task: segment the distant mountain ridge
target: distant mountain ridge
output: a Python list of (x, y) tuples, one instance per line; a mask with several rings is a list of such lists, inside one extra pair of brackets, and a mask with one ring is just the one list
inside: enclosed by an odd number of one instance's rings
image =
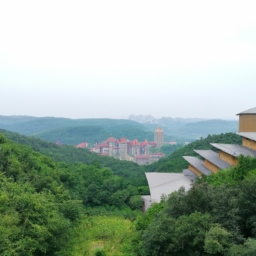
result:
[[(144, 115), (130, 115), (129, 119), (133, 121), (137, 122), (141, 124), (148, 130), (153, 131), (159, 126), (164, 130), (165, 135), (170, 136), (176, 138), (176, 141), (181, 143), (188, 142), (198, 139), (202, 137), (206, 137), (210, 134), (216, 134), (232, 132), (236, 132), (238, 125), (238, 121), (234, 120), (209, 119), (197, 118), (175, 118), (169, 117), (155, 118), (150, 115), (142, 116)], [(179, 140), (182, 138), (184, 140)]]
[(210, 134), (215, 134), (231, 132), (237, 132), (238, 121), (214, 120), (207, 120), (199, 118), (179, 118), (163, 117), (159, 119), (155, 118), (150, 115), (146, 116), (130, 116), (131, 119), (110, 119), (104, 118), (76, 119), (49, 117), (14, 116), (4, 116), (0, 115), (0, 128), (10, 131), (19, 133), (23, 135), (32, 136), (53, 142), (59, 141), (65, 144), (76, 145), (82, 142), (87, 142), (91, 145), (95, 144), (96, 141), (100, 142), (105, 140), (112, 135), (117, 138), (124, 137), (130, 140), (136, 139), (143, 142), (146, 139), (150, 141), (154, 140), (154, 131), (159, 125), (164, 129), (165, 142), (169, 142), (174, 141), (183, 144), (186, 142), (191, 142), (202, 137), (206, 137)]
[(158, 124), (162, 124), (166, 125), (170, 124), (175, 123), (175, 122), (184, 124), (197, 122), (209, 120), (210, 119), (198, 118), (184, 118), (176, 117), (178, 118), (166, 117), (156, 118), (151, 115), (130, 115), (128, 119), (139, 123), (145, 123)]
[(16, 116), (0, 116), (0, 128), (11, 131), (19, 133), (25, 135), (31, 135), (56, 129), (61, 128), (67, 128), (83, 126), (104, 126), (105, 128), (110, 127), (114, 127), (117, 125), (127, 125), (138, 128), (142, 128), (144, 127), (140, 124), (131, 120), (119, 119), (98, 118), (82, 119), (59, 118), (55, 117), (38, 117)]

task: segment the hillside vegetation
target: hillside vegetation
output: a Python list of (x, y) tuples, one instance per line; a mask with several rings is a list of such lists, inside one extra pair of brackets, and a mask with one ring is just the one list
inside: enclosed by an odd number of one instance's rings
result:
[(81, 219), (82, 215), (86, 222), (85, 216), (94, 215), (114, 215), (123, 218), (127, 218), (134, 219), (142, 205), (140, 194), (144, 192), (143, 187), (137, 187), (128, 176), (125, 180), (122, 176), (114, 175), (110, 168), (103, 168), (97, 163), (90, 165), (76, 163), (72, 164), (56, 162), (45, 156), (32, 150), (30, 147), (19, 145), (6, 139), (4, 135), (0, 134), (0, 228), (1, 232), (0, 237), (0, 255), (58, 255), (58, 252), (65, 246), (69, 239), (73, 229)]
[(126, 182), (128, 179), (130, 183), (142, 186), (147, 186), (146, 179), (144, 173), (144, 168), (131, 161), (122, 161), (106, 156), (101, 156), (95, 153), (90, 152), (88, 149), (82, 149), (67, 145), (56, 145), (53, 143), (47, 142), (37, 138), (29, 137), (16, 133), (3, 130), (0, 130), (0, 133), (4, 134), (7, 138), (20, 144), (30, 146), (34, 150), (45, 155), (58, 162), (63, 162), (71, 164), (74, 163), (83, 163), (89, 165), (94, 164), (98, 164), (103, 167), (111, 169), (114, 174), (126, 179)]
[[(47, 117), (43, 118), (29, 117), (23, 116), (25, 117), (14, 116), (10, 117), (0, 116), (0, 128), (10, 131), (16, 132), (24, 135), (31, 136), (43, 139), (47, 141), (54, 142), (58, 141), (64, 144), (76, 145), (82, 142), (88, 142), (91, 146), (97, 142), (101, 142), (112, 136), (119, 138), (124, 137), (130, 140), (136, 139), (140, 141), (147, 139), (152, 142), (154, 138), (154, 132), (148, 130), (141, 124), (133, 121), (121, 119), (75, 119), (61, 118)], [(171, 141), (175, 137), (166, 135), (164, 140)]]
[(54, 142), (59, 141), (62, 143), (72, 145), (76, 145), (83, 141), (87, 142), (91, 145), (98, 143), (96, 142), (101, 142), (107, 139), (111, 136), (118, 138), (124, 137), (130, 140), (136, 139), (143, 142), (146, 138), (150, 141), (154, 141), (154, 136), (153, 132), (147, 131), (141, 128), (135, 127), (129, 124), (121, 124), (119, 125), (115, 125), (110, 127), (98, 126), (84, 126), (54, 129), (49, 131), (33, 134), (34, 137), (40, 138), (49, 141)]
[(0, 128), (7, 130), (17, 132), (24, 135), (32, 135), (36, 133), (47, 131), (59, 128), (66, 128), (82, 126), (98, 126), (108, 128), (113, 127), (117, 125), (127, 125), (131, 127), (143, 128), (140, 124), (129, 120), (119, 119), (72, 119), (66, 118), (44, 117), (37, 117), (15, 116), (8, 117), (4, 116), (0, 116)]
[(156, 171), (157, 172), (181, 172), (188, 167), (188, 163), (181, 156), (198, 156), (194, 151), (194, 149), (208, 149), (217, 150), (209, 144), (211, 143), (220, 143), (241, 144), (241, 137), (233, 133), (229, 133), (216, 135), (210, 135), (206, 138), (195, 141), (183, 147), (180, 144), (176, 145), (163, 145), (160, 151), (166, 154), (166, 157), (161, 159), (157, 162), (145, 166), (141, 166), (129, 161), (122, 161), (106, 156), (100, 156), (94, 153), (89, 152), (87, 149), (80, 149), (65, 145), (60, 146), (35, 138), (26, 137), (16, 133), (0, 130), (6, 137), (21, 144), (31, 146), (36, 151), (44, 154), (56, 161), (61, 161), (69, 163), (73, 163), (77, 162), (81, 163), (90, 164), (97, 162), (104, 167), (110, 168), (114, 173), (122, 176), (123, 177), (128, 177), (136, 184), (145, 186), (146, 182), (144, 174), (145, 171), (150, 172)]
[[(143, 177), (145, 169), (133, 163), (119, 161), (109, 157), (101, 157), (84, 149), (77, 149), (71, 146), (58, 146), (52, 143), (6, 131), (0, 131), (0, 144), (0, 255), (21, 256), (57, 256), (104, 255), (117, 256), (214, 255), (226, 256), (241, 255), (256, 255), (256, 206), (255, 202), (256, 178), (256, 158), (239, 157), (239, 165), (201, 179), (188, 192), (181, 188), (167, 197), (159, 204), (155, 204), (143, 215), (140, 210), (142, 203), (140, 195), (149, 193)], [(167, 158), (146, 167), (150, 170), (182, 171), (182, 155), (193, 155), (193, 149), (209, 149), (209, 142), (232, 143), (240, 143), (242, 139), (233, 133), (209, 136), (205, 139), (196, 141), (171, 153)], [(32, 150), (31, 146), (35, 150), (48, 154), (51, 158)], [(16, 144), (19, 142), (28, 146)]]

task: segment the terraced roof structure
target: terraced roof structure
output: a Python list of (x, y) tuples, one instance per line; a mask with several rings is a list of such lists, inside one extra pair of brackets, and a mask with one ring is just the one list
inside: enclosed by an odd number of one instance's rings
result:
[[(187, 156), (182, 157), (190, 164), (189, 169), (184, 169), (182, 173), (177, 174), (171, 173), (146, 173), (146, 175), (150, 189), (151, 197), (151, 201), (148, 196), (144, 198), (146, 203), (153, 202), (160, 202), (161, 196), (163, 194), (168, 194), (176, 190), (185, 184), (193, 183), (198, 175), (200, 179), (201, 174), (208, 176), (213, 173), (215, 173), (220, 169), (226, 169), (232, 165), (237, 165), (237, 158), (241, 155), (245, 156), (256, 157), (256, 150), (252, 149), (255, 145), (256, 140), (255, 121), (254, 116), (250, 117), (246, 116), (239, 119), (239, 130), (244, 131), (240, 127), (243, 118), (246, 122), (242, 124), (249, 126), (244, 129), (245, 132), (239, 132), (236, 134), (255, 142), (247, 141), (245, 140), (244, 146), (232, 144), (210, 143), (213, 147), (220, 150), (219, 154), (211, 150), (193, 150), (198, 154), (205, 160), (203, 161), (197, 157)], [(256, 115), (256, 107), (242, 112), (236, 115)], [(188, 185), (188, 190), (189, 189), (192, 184)], [(206, 167), (207, 165), (211, 170)], [(229, 155), (222, 154), (224, 153)], [(229, 157), (228, 155), (233, 156)]]
[(200, 172), (205, 175), (208, 176), (212, 173), (209, 169), (204, 166), (203, 161), (199, 159), (196, 157), (187, 156), (183, 156), (184, 159), (188, 162)]
[(252, 140), (256, 141), (256, 132), (237, 132), (239, 133), (235, 133), (238, 135)]
[(237, 114), (238, 115), (245, 115), (252, 114), (252, 115), (256, 114), (256, 107), (254, 108), (249, 109)]
[(214, 143), (210, 143), (212, 146), (226, 153), (235, 157), (237, 157), (241, 155), (247, 156), (256, 157), (256, 151), (246, 147), (240, 145), (232, 144), (224, 144)]
[(231, 166), (230, 164), (219, 158), (219, 154), (211, 150), (194, 150), (194, 151), (205, 159), (212, 163), (213, 164), (221, 169), (225, 169)]

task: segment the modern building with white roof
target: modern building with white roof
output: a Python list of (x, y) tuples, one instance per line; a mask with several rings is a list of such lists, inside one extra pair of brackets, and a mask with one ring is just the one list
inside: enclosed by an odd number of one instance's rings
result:
[(185, 175), (182, 173), (166, 173), (148, 172), (150, 173), (145, 173), (148, 183), (150, 191), (150, 196), (141, 196), (145, 203), (144, 210), (147, 210), (149, 206), (153, 203), (159, 203), (161, 200), (162, 196), (167, 196), (173, 192), (178, 190), (180, 187), (184, 187), (187, 191), (188, 190), (190, 189), (193, 183), (195, 177), (192, 173)]
[[(204, 158), (204, 161), (198, 159), (197, 161), (194, 157), (185, 156), (184, 159), (188, 161), (190, 165), (189, 165), (188, 169), (195, 173), (199, 177), (202, 175), (208, 175), (212, 173), (217, 173), (221, 169), (225, 169), (230, 166), (234, 166), (238, 164), (238, 160), (237, 158), (241, 155), (245, 156), (256, 157), (256, 108), (253, 108), (242, 112), (238, 114), (239, 116), (239, 131), (240, 132), (236, 133), (242, 137), (242, 145), (231, 144), (211, 143), (213, 147), (219, 150), (218, 153), (211, 150), (193, 150), (197, 153)], [(208, 171), (205, 170), (208, 169)]]
[(256, 157), (256, 107), (239, 113), (239, 131), (237, 134), (242, 137), (242, 145), (214, 143), (210, 144), (220, 151), (217, 153), (211, 150), (194, 150), (203, 160), (196, 157), (188, 156), (182, 156), (189, 164), (188, 169), (183, 170), (183, 173), (146, 173), (146, 176), (150, 191), (150, 196), (144, 196), (142, 197), (145, 203), (145, 211), (153, 202), (160, 202), (162, 195), (168, 195), (173, 192), (178, 190), (181, 186), (188, 190), (191, 188), (196, 177), (200, 178), (203, 174), (207, 176), (213, 173), (217, 173), (221, 169), (225, 169), (238, 164), (237, 158), (241, 155), (253, 157)]

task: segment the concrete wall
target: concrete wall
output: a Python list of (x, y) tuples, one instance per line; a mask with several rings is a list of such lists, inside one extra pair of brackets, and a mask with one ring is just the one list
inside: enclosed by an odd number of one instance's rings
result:
[(207, 160), (204, 161), (204, 166), (213, 172), (216, 173), (218, 172), (220, 168), (213, 164)]
[(242, 145), (251, 149), (256, 150), (256, 141), (251, 140), (247, 138), (243, 138), (242, 143)]
[(145, 196), (141, 196), (141, 197), (144, 202), (142, 209), (143, 213), (144, 212), (150, 207), (153, 202), (152, 203), (151, 196), (149, 195), (143, 195)]
[(256, 115), (240, 115), (239, 118), (239, 132), (256, 132)]
[(219, 158), (230, 164), (234, 166), (238, 164), (238, 160), (233, 156), (226, 153), (222, 151), (219, 151)]

